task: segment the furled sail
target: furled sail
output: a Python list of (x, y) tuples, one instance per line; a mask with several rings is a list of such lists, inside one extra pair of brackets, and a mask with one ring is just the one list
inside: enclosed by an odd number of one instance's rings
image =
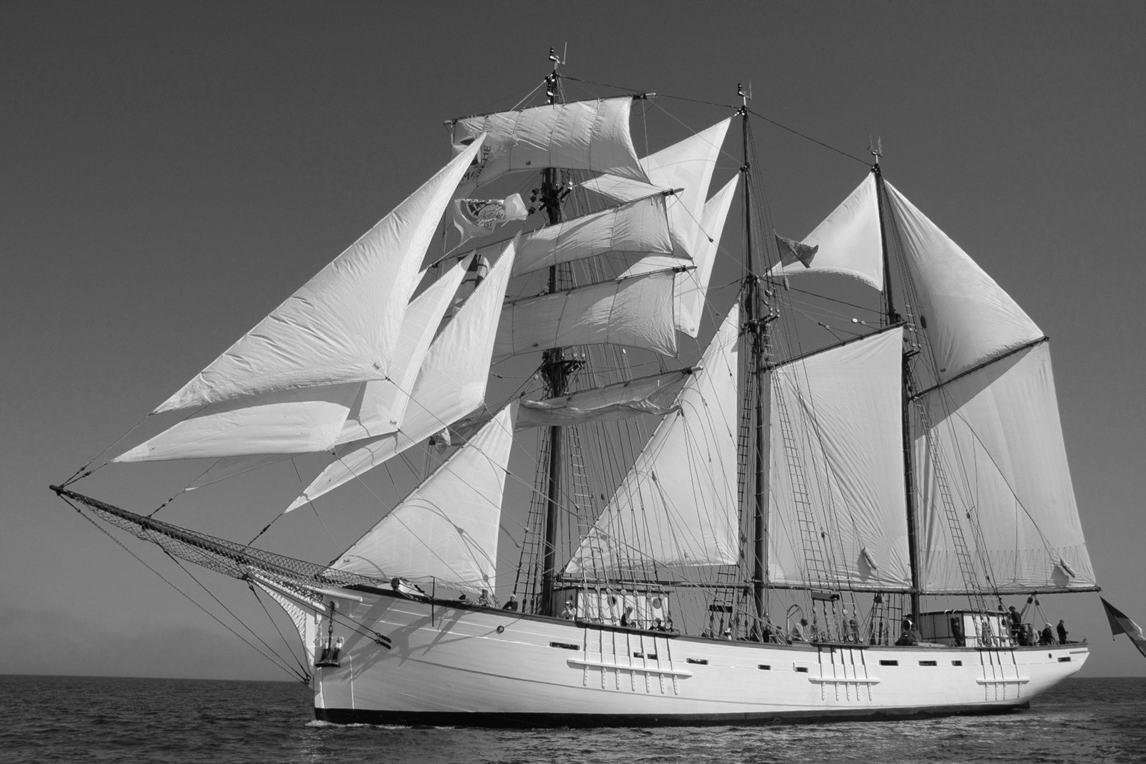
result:
[(342, 554), (333, 567), (348, 572), (383, 578), (398, 576), (418, 581), (430, 581), (469, 591), (495, 588), (499, 523), (508, 462), (513, 439), (515, 404), (504, 409), (376, 525)]
[(671, 254), (673, 249), (669, 231), (664, 194), (657, 193), (653, 196), (542, 228), (522, 237), (515, 262), (514, 276), (539, 270), (555, 265), (606, 253), (639, 254)]
[(944, 233), (889, 184), (885, 184), (889, 206), (889, 233), (901, 244), (907, 267), (918, 295), (918, 323), (926, 332), (934, 366), (920, 369), (922, 387), (951, 379), (986, 361), (1042, 338), (1044, 334), (1010, 296)]
[(247, 395), (384, 378), (390, 371), (395, 345), (426, 249), (459, 180), (483, 143), (478, 135), (473, 143), (409, 197), (157, 409), (154, 413), (191, 408)]
[(632, 97), (622, 97), (600, 100), (547, 105), (533, 108), (458, 119), (453, 124), (453, 143), (458, 151), (465, 149), (482, 134), (487, 135), (485, 145), (461, 181), (463, 189), (471, 189), (510, 172), (552, 167), (608, 173), (643, 182), (649, 181), (637, 160), (629, 129)]
[(676, 410), (665, 417), (564, 570), (566, 575), (597, 580), (617, 571), (650, 570), (654, 565), (679, 566), (734, 564), (739, 554), (737, 491), (737, 350), (739, 311), (734, 305), (703, 355), (698, 372), (688, 378), (675, 402)]
[(601, 283), (512, 302), (503, 307), (494, 350), (494, 360), (499, 361), (514, 355), (555, 347), (609, 343), (652, 350), (665, 355), (676, 355), (673, 307), (673, 271), (662, 271), (636, 277)]
[(285, 511), (293, 510), (362, 474), (454, 423), (481, 405), (484, 400), (498, 316), (512, 266), (514, 248), (511, 242), (487, 276), (433, 343), (423, 362), (401, 424), (397, 431), (384, 436), (357, 442), (347, 451), (338, 455)]
[[(648, 176), (648, 183), (659, 189), (681, 189), (668, 207), (670, 226), (678, 257), (696, 257), (697, 245), (702, 241), (701, 218), (716, 161), (731, 121), (730, 117), (699, 133), (640, 160), (641, 166)], [(643, 183), (634, 183), (632, 179), (603, 176), (586, 182), (586, 187), (615, 199), (626, 201), (649, 195), (649, 186)]]
[(361, 396), (358, 406), (347, 419), (337, 442), (341, 444), (395, 432), (402, 421), (413, 389), (432, 341), (466, 273), (471, 258), (466, 258), (452, 268), (410, 303), (398, 341), (392, 370), (386, 379), (361, 383)]
[(517, 428), (581, 424), (598, 421), (626, 419), (641, 414), (667, 414), (670, 409), (657, 405), (650, 398), (689, 376), (694, 370), (689, 368), (648, 376), (577, 392), (569, 395), (537, 401), (522, 400), (517, 420)]
[[(698, 335), (710, 278), (719, 248), (721, 236), (739, 176), (735, 176), (704, 205), (700, 229), (693, 255), (693, 269), (678, 273), (674, 286), (676, 329), (694, 338)], [(634, 263), (622, 276), (630, 276), (672, 267), (679, 262), (667, 257), (653, 255)]]
[(773, 275), (788, 276), (806, 273), (822, 273), (842, 275), (858, 279), (877, 290), (883, 290), (883, 251), (881, 239), (875, 174), (869, 173), (861, 184), (800, 243), (817, 249), (810, 258), (801, 259), (781, 248), (781, 262), (771, 270)]
[(986, 568), (992, 582), (980, 584), (1007, 593), (1094, 588), (1095, 577), (1083, 536), (1061, 429), (1048, 342), (1042, 340), (936, 388), (922, 395), (923, 416), (914, 409), (913, 432), (917, 482), (917, 504), (921, 517), (922, 588), (929, 593), (962, 592), (971, 589), (961, 575), (958, 541), (952, 538), (951, 516), (957, 520), (970, 551)]
[(902, 423), (902, 329), (898, 327), (776, 367), (770, 374), (768, 573), (770, 583), (815, 588), (872, 589), (908, 589), (911, 584), (905, 498)]

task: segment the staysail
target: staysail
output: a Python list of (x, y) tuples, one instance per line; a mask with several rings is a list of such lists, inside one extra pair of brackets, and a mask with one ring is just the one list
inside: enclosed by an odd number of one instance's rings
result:
[(497, 551), (500, 514), (513, 433), (515, 404), (505, 408), (376, 525), (339, 557), (333, 567), (348, 572), (383, 578), (398, 576), (418, 581), (431, 581), (467, 591), (493, 590), (496, 584)]
[(880, 232), (876, 179), (874, 174), (869, 174), (853, 192), (800, 242), (810, 250), (814, 248), (815, 252), (803, 260), (781, 247), (781, 262), (770, 271), (775, 276), (785, 277), (805, 273), (821, 273), (842, 275), (857, 279), (877, 290), (883, 290), (883, 256)]
[(337, 456), (285, 511), (295, 509), (360, 475), (454, 423), (481, 405), (484, 400), (497, 320), (512, 266), (514, 250), (511, 242), (487, 276), (433, 343), (425, 357), (400, 426), (391, 434), (356, 442)]
[[(642, 159), (640, 163), (648, 178), (647, 183), (662, 189), (682, 189), (669, 204), (669, 221), (678, 257), (695, 257), (702, 236), (701, 217), (717, 158), (731, 122), (730, 117), (697, 134)], [(583, 185), (597, 192), (615, 199), (626, 201), (649, 195), (649, 186), (644, 183), (637, 183), (631, 178), (605, 175), (588, 181)]]
[(212, 457), (241, 457), (262, 454), (297, 454), (329, 450), (337, 444), (392, 432), (401, 419), (424, 354), (465, 272), (465, 263), (455, 267), (410, 303), (401, 328), (390, 374), (386, 379), (266, 393), (212, 404), (112, 460), (118, 462), (129, 462)]
[(384, 378), (389, 373), (398, 336), (407, 305), (413, 293), (423, 256), (456, 186), (483, 143), (478, 135), (473, 143), (421, 187), (158, 408), (155, 413), (191, 408), (247, 395)]
[[(719, 248), (722, 233), (739, 177), (735, 176), (704, 205), (696, 243), (693, 252), (693, 268), (678, 273), (674, 285), (675, 322), (677, 330), (695, 338), (698, 334), (709, 283)], [(679, 265), (680, 261), (669, 257), (650, 255), (633, 264), (623, 275), (629, 276), (666, 269)]]
[(734, 564), (740, 556), (737, 501), (737, 346), (740, 309), (734, 305), (699, 362), (700, 369), (688, 379), (675, 402), (675, 411), (664, 418), (565, 569), (565, 576), (600, 579), (620, 571), (651, 570), (655, 565), (680, 566)]

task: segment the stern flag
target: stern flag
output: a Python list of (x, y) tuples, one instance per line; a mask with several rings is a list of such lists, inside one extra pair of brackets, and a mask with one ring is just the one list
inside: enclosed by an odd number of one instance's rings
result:
[(1100, 598), (1108, 618), (1113, 636), (1123, 633), (1127, 635), (1141, 653), (1146, 657), (1146, 636), (1138, 625), (1123, 613), (1108, 603), (1104, 598)]

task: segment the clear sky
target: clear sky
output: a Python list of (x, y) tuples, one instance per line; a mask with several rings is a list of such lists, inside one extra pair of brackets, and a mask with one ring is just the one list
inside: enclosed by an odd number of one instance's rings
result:
[[(853, 156), (863, 156), (871, 135), (882, 137), (885, 175), (994, 276), (1051, 338), (1057, 389), (1075, 488), (1094, 567), (1107, 598), (1145, 626), (1146, 469), (1142, 287), (1146, 273), (1138, 230), (1145, 206), (1146, 118), (1141, 82), (1146, 66), (1146, 6), (1139, 2), (753, 2), (385, 3), (381, 2), (95, 3), (9, 1), (0, 7), (0, 241), (4, 270), (0, 339), (0, 673), (284, 678), (48, 491), (112, 443), (441, 166), (449, 156), (442, 119), (509, 106), (548, 72), (547, 49), (568, 45), (566, 73), (590, 81), (718, 103), (734, 103), (736, 82), (752, 82), (755, 111)], [(789, 236), (806, 234), (864, 176), (862, 164), (763, 124), (755, 129), (777, 229)], [(1096, 594), (1046, 600), (1094, 650), (1084, 675), (1146, 675), (1146, 663), (1122, 637), (1112, 642)], [(274, 509), (240, 507), (170, 518), (218, 535), (252, 535)], [(133, 542), (129, 547), (201, 600), (205, 597), (161, 557)], [(222, 582), (229, 606), (255, 607), (241, 584)], [(684, 110), (692, 127), (704, 127), (726, 113)]]

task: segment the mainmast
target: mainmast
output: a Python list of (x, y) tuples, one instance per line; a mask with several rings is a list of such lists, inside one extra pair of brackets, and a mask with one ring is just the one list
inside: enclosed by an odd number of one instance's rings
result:
[[(561, 426), (551, 426), (548, 432), (549, 458), (546, 492), (547, 496), (543, 557), (540, 613), (551, 615), (555, 614), (554, 594), (556, 577), (557, 526), (559, 503), (562, 491), (563, 434)], [(563, 348), (558, 347), (545, 351), (540, 371), (546, 385), (548, 397), (558, 397), (566, 394), (569, 378), (575, 362), (564, 358)], [(562, 188), (557, 168), (543, 169), (539, 200), (549, 225), (560, 223), (563, 219), (561, 203), (567, 191)], [(547, 98), (550, 105), (560, 102), (558, 66), (561, 62), (551, 47), (549, 57), (553, 64), (552, 72), (546, 77)], [(551, 294), (560, 288), (558, 281), (558, 265), (549, 267), (548, 287)]]
[[(917, 351), (904, 352), (902, 363), (902, 425), (905, 497), (909, 555), (909, 563), (911, 574), (911, 619), (918, 625), (921, 611), (921, 593), (922, 586), (918, 547), (917, 515), (915, 505), (913, 458), (910, 423), (911, 388), (910, 359)], [(895, 307), (893, 298), (889, 251), (886, 228), (886, 217), (884, 200), (886, 194), (879, 161), (882, 155), (881, 148), (877, 143), (870, 151), (875, 160), (871, 169), (875, 179), (877, 205), (883, 265), (884, 325), (892, 325), (903, 320)]]
[(749, 175), (750, 169), (749, 128), (747, 102), (749, 95), (742, 85), (737, 85), (742, 104), (739, 113), (742, 118), (742, 139), (743, 163), (740, 171), (744, 177), (743, 192), (745, 231), (745, 287), (743, 300), (744, 328), (749, 352), (747, 390), (756, 392), (753, 408), (752, 446), (754, 457), (753, 473), (754, 480), (752, 536), (753, 570), (752, 574), (754, 613), (757, 618), (762, 618), (766, 610), (766, 585), (765, 581), (767, 534), (766, 518), (767, 460), (765, 417), (762, 383), (765, 371), (768, 318), (756, 260), (753, 253), (752, 208), (753, 200)]

